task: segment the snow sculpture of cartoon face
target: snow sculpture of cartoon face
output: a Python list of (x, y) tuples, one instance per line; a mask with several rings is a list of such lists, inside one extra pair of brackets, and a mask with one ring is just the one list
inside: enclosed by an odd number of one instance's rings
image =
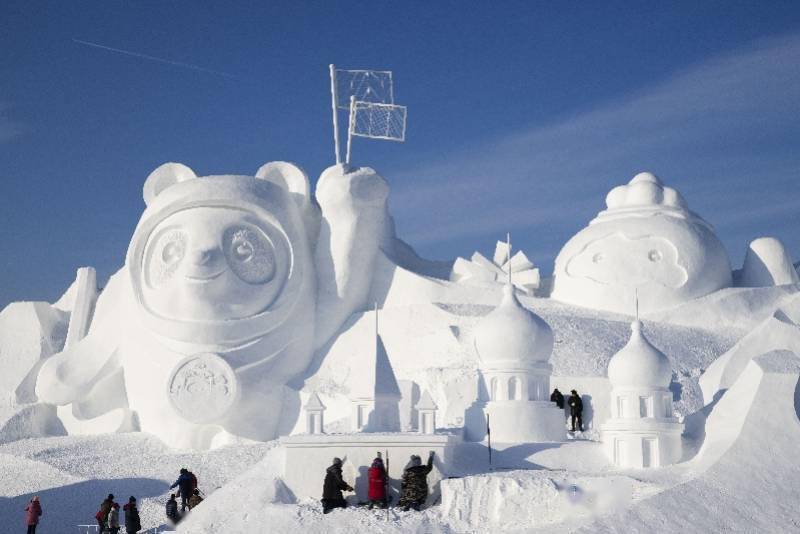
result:
[(196, 177), (188, 168), (170, 163), (154, 171), (144, 187), (147, 206), (132, 239), (126, 262), (139, 321), (156, 342), (136, 341), (122, 347), (121, 355), (130, 407), (138, 413), (142, 429), (163, 436), (168, 426), (199, 437), (188, 441), (194, 446), (206, 447), (202, 437), (219, 427), (233, 435), (255, 439), (272, 439), (279, 415), (283, 384), (308, 366), (313, 353), (315, 275), (303, 212), (308, 203), (306, 177), (298, 168), (282, 163), (258, 172), (261, 177), (233, 176)]
[(601, 213), (583, 230), (577, 234), (564, 246), (556, 259), (552, 298), (587, 307), (631, 314), (634, 309), (634, 294), (637, 289), (642, 309), (646, 311), (667, 308), (731, 285), (731, 267), (726, 253), (710, 225), (688, 209), (685, 202), (678, 192), (664, 185), (651, 173), (640, 173), (627, 185), (616, 187), (607, 196), (607, 210)]

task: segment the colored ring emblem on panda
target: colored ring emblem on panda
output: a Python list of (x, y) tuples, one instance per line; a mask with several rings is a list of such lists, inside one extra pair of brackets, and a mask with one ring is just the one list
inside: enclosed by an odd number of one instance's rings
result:
[(214, 353), (201, 353), (184, 358), (174, 369), (168, 382), (168, 396), (175, 411), (189, 421), (200, 424), (216, 422), (226, 416), (237, 400), (238, 394), (238, 382), (234, 371), (226, 361)]

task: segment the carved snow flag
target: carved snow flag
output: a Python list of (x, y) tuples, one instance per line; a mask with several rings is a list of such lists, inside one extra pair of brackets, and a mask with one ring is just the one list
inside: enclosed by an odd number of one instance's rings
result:
[(392, 71), (362, 70), (346, 70), (336, 69), (334, 73), (335, 81), (336, 104), (338, 108), (349, 111), (351, 97), (355, 97), (355, 101), (369, 103), (390, 104), (394, 103)]
[(403, 142), (405, 138), (407, 107), (391, 104), (383, 104), (355, 101), (351, 115), (350, 130), (350, 135), (378, 139), (391, 140)]

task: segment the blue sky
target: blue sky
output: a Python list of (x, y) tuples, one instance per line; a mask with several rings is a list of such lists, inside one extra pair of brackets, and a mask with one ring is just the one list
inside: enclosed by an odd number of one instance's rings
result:
[[(55, 300), (68, 287), (78, 266), (95, 265), (102, 282), (122, 265), (128, 241), (142, 210), (141, 185), (151, 170), (165, 161), (185, 162), (199, 174), (252, 173), (266, 160), (295, 160), (315, 179), (333, 161), (327, 65), (394, 70), (396, 100), (410, 107), (408, 137), (404, 144), (357, 139), (353, 163), (377, 168), (392, 184), (390, 202), (400, 235), (426, 257), (441, 259), (492, 251), (495, 241), (511, 230), (514, 242), (547, 272), (560, 246), (600, 210), (607, 190), (648, 169), (682, 192), (691, 208), (715, 225), (737, 267), (750, 239), (764, 234), (781, 238), (797, 261), (800, 251), (800, 2), (631, 2), (627, 3), (461, 2), (234, 2), (36, 2), (5, 0), (0, 7), (0, 307), (13, 300)], [(126, 54), (81, 44), (76, 39), (131, 52)]]

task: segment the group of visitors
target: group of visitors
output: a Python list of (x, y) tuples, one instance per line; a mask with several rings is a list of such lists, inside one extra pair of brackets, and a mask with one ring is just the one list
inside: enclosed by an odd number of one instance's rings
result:
[[(98, 532), (103, 533), (118, 534), (121, 528), (120, 519), (119, 504), (114, 501), (114, 494), (109, 494), (101, 504), (99, 509), (95, 516), (98, 523)], [(137, 505), (137, 501), (134, 496), (130, 496), (127, 504), (123, 505), (124, 521), (125, 529), (127, 533), (135, 533), (141, 530), (141, 525), (139, 511)]]
[[(179, 478), (170, 486), (170, 490), (178, 487), (178, 493), (171, 493), (166, 505), (166, 515), (169, 522), (174, 526), (179, 522), (186, 509), (190, 510), (198, 505), (203, 499), (197, 486), (197, 477), (186, 468), (181, 468)], [(109, 494), (102, 502), (95, 516), (98, 523), (98, 533), (118, 534), (121, 528), (120, 517), (120, 507), (113, 494)], [(128, 502), (122, 507), (125, 531), (130, 534), (138, 532), (142, 529), (137, 501), (134, 496), (130, 496)], [(27, 509), (28, 534), (35, 534), (35, 529), (38, 522), (38, 517), (42, 515), (38, 497), (34, 497)], [(181, 497), (181, 511), (179, 512), (176, 497)]]
[[(173, 526), (177, 524), (186, 512), (187, 508), (191, 510), (201, 503), (203, 499), (198, 488), (198, 481), (196, 476), (192, 472), (185, 468), (181, 468), (178, 479), (170, 486), (170, 490), (178, 487), (178, 494), (171, 493), (166, 505), (165, 511), (168, 520)], [(181, 509), (179, 514), (178, 508), (177, 497), (181, 498)]]
[[(412, 455), (402, 475), (400, 495), (398, 506), (405, 511), (412, 509), (419, 511), (424, 504), (428, 496), (428, 489), (427, 476), (433, 468), (434, 451), (430, 451), (427, 462), (424, 466), (419, 455)], [(321, 500), (324, 515), (336, 508), (347, 508), (347, 503), (342, 492), (346, 491), (351, 492), (355, 489), (344, 480), (342, 474), (342, 460), (338, 457), (333, 459), (331, 466), (327, 468), (323, 486), (323, 495)], [(367, 472), (368, 482), (368, 499), (367, 504), (370, 510), (374, 507), (385, 508), (389, 506), (389, 497), (387, 492), (389, 477), (380, 452), (379, 451)]]
[[(577, 427), (582, 433), (584, 429), (582, 420), (583, 402), (575, 389), (573, 389), (570, 396), (567, 400), (567, 404), (570, 408), (571, 426), (571, 431), (576, 432), (576, 423), (577, 423)], [(564, 409), (565, 403), (565, 399), (562, 393), (556, 387), (550, 396), (550, 400), (556, 404), (560, 409)]]

